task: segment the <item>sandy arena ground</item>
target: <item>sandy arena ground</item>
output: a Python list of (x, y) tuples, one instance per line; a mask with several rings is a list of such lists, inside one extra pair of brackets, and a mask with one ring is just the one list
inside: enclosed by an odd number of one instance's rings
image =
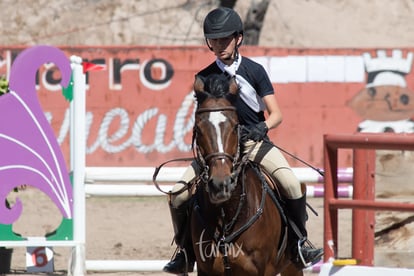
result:
[[(86, 260), (103, 260), (107, 259), (128, 260), (140, 260), (144, 259), (153, 260), (168, 260), (176, 247), (171, 246), (172, 236), (172, 227), (166, 197), (150, 197), (140, 198), (124, 197), (120, 198), (92, 197), (86, 200), (87, 235)], [(47, 209), (54, 208), (47, 197), (33, 189), (29, 188), (20, 195), (23, 200), (36, 198), (37, 203), (26, 203), (24, 213), (19, 221), (15, 225), (15, 231), (27, 236), (40, 235), (53, 229), (59, 222), (59, 214), (57, 210), (52, 215), (54, 219), (50, 220), (51, 216)], [(323, 199), (309, 199), (309, 203), (319, 212), (319, 217), (311, 216), (309, 223), (309, 229), (312, 241), (318, 246), (322, 246), (323, 228)], [(55, 275), (66, 275), (70, 249), (55, 247)], [(15, 248), (12, 259), (12, 273), (23, 274), (25, 270), (25, 248)], [(169, 274), (163, 273), (147, 273), (125, 272), (116, 273), (88, 272), (88, 274), (103, 275), (149, 275), (156, 276)], [(349, 223), (345, 223), (346, 228), (350, 229)], [(344, 240), (344, 247), (349, 242)], [(32, 225), (30, 231), (27, 225)], [(32, 215), (34, 210), (37, 215)]]
[[(171, 246), (172, 236), (172, 227), (166, 197), (89, 197), (86, 201), (86, 260), (168, 260), (175, 249)], [(375, 259), (376, 265), (400, 267), (408, 267), (414, 255), (410, 249), (414, 244), (414, 226), (412, 213), (392, 212), (376, 212), (376, 231), (382, 230), (396, 222), (405, 221), (402, 226), (376, 239)], [(385, 152), (377, 153), (376, 186), (377, 198), (410, 202), (414, 196), (414, 173), (412, 169), (414, 158), (413, 152)], [(23, 191), (12, 194), (11, 198), (19, 196), (23, 202), (24, 208), (23, 214), (14, 225), (14, 231), (26, 236), (40, 236), (55, 229), (60, 222), (60, 213), (47, 197), (31, 187)], [(319, 216), (310, 215), (308, 229), (311, 241), (318, 246), (323, 247), (323, 198), (308, 198), (308, 202), (318, 212)], [(340, 210), (339, 257), (351, 257), (351, 210)], [(48, 275), (66, 275), (70, 253), (70, 249), (55, 247), (54, 252), (56, 273)], [(12, 259), (12, 274), (25, 274), (25, 248), (15, 248)], [(154, 276), (169, 275), (164, 273), (110, 272), (95, 272), (89, 271), (88, 274), (113, 276), (128, 275), (150, 275)]]

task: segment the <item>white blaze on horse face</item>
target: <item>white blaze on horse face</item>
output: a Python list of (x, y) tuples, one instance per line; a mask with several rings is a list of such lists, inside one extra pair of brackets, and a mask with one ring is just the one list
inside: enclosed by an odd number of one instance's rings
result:
[[(215, 128), (217, 137), (216, 142), (217, 140), (218, 150), (220, 152), (224, 152), (224, 147), (223, 142), (221, 136), (221, 130), (219, 124), (225, 122), (227, 118), (220, 112), (211, 112), (209, 116), (209, 120), (211, 123)], [(224, 159), (222, 159), (222, 162), (224, 162)]]

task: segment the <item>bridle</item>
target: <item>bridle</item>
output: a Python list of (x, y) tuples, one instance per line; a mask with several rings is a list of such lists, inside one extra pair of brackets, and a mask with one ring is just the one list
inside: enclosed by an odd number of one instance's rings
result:
[[(177, 195), (190, 188), (187, 182), (182, 188), (177, 191), (169, 191), (167, 192), (162, 189), (157, 181), (157, 177), (162, 168), (169, 163), (174, 162), (186, 162), (195, 160), (198, 164), (201, 171), (197, 178), (204, 183), (208, 183), (208, 177), (209, 167), (207, 164), (213, 159), (227, 159), (231, 160), (233, 169), (232, 174), (234, 178), (235, 183), (237, 183), (237, 178), (241, 170), (241, 165), (248, 159), (245, 155), (239, 163), (240, 155), (240, 128), (237, 123), (237, 135), (238, 139), (237, 144), (237, 151), (235, 155), (232, 155), (225, 152), (218, 152), (212, 153), (204, 157), (201, 153), (200, 149), (196, 142), (198, 133), (196, 123), (193, 129), (192, 143), (193, 153), (193, 157), (177, 158), (164, 162), (157, 167), (155, 169), (153, 176), (153, 182), (157, 189), (161, 192), (170, 196)], [(222, 107), (218, 107), (198, 108), (195, 113), (198, 114), (209, 112), (231, 111), (236, 112), (236, 108), (233, 106), (226, 106)]]
[[(240, 170), (239, 169), (240, 147), (239, 145), (240, 141), (240, 128), (237, 123), (237, 149), (236, 154), (232, 155), (226, 152), (215, 152), (208, 154), (204, 157), (200, 150), (200, 147), (197, 143), (197, 136), (199, 132), (196, 125), (194, 126), (193, 139), (194, 154), (196, 159), (199, 164), (202, 171), (200, 174), (200, 178), (205, 184), (208, 180), (208, 176), (209, 168), (208, 164), (213, 160), (222, 159), (229, 159), (232, 163), (232, 175), (237, 176)], [(196, 116), (202, 113), (209, 113), (214, 112), (229, 111), (236, 112), (236, 107), (232, 106), (225, 106), (223, 107), (201, 107), (196, 110)]]

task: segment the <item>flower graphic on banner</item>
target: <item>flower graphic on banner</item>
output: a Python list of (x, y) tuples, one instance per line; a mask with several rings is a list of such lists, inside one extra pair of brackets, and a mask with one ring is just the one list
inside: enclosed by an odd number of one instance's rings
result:
[[(0, 202), (5, 202), (8, 195), (15, 187), (22, 185), (29, 185), (37, 188), (49, 196), (59, 209), (65, 218), (72, 218), (73, 208), (72, 188), (64, 158), (53, 131), (44, 114), (37, 97), (35, 77), (39, 67), (46, 63), (52, 63), (59, 68), (61, 76), (61, 85), (65, 87), (69, 84), (71, 73), (70, 62), (61, 50), (48, 46), (37, 46), (25, 50), (18, 55), (11, 68), (10, 75), (10, 93), (0, 96), (0, 149), (1, 153), (0, 158)], [(5, 204), (0, 204), (0, 224), (11, 224), (18, 219), (21, 214), (23, 206), (21, 201), (17, 199), (15, 204), (9, 209)]]

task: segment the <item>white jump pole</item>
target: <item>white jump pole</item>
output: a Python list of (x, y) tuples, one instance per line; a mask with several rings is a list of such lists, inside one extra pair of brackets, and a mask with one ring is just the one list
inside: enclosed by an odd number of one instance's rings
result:
[[(132, 184), (128, 185), (124, 184), (123, 185), (117, 184), (85, 184), (85, 194), (88, 196), (94, 196), (111, 197), (115, 196), (122, 197), (131, 197), (154, 196), (163, 196), (167, 195), (158, 190), (155, 186), (151, 185), (138, 185)], [(166, 192), (171, 191), (174, 185), (162, 185), (161, 189)]]
[(71, 132), (74, 132), (71, 136), (71, 147), (72, 157), (71, 163), (73, 175), (73, 239), (78, 241), (78, 245), (73, 248), (68, 275), (81, 276), (86, 274), (85, 255), (85, 231), (86, 220), (85, 217), (85, 190), (84, 186), (85, 174), (86, 133), (85, 126), (85, 117), (86, 105), (85, 100), (86, 82), (86, 78), (83, 72), (82, 59), (76, 56), (71, 56), (71, 62), (73, 78), (73, 106), (71, 118)]
[[(171, 191), (174, 185), (160, 185), (160, 189), (164, 192), (159, 191), (154, 185), (142, 184), (85, 184), (85, 192), (86, 196), (116, 197), (141, 197), (146, 196), (150, 197), (159, 196), (166, 196), (165, 192)], [(322, 198), (324, 195), (324, 187), (322, 183), (318, 185), (307, 185), (307, 198)], [(338, 187), (338, 197), (348, 198), (353, 196), (353, 185), (342, 185)]]
[(370, 276), (387, 276), (391, 275), (406, 276), (410, 276), (414, 275), (414, 269), (402, 268), (373, 267), (354, 265), (356, 266), (334, 266), (330, 263), (326, 263), (321, 266), (321, 271), (319, 275), (322, 276), (329, 276), (333, 275), (338, 276), (361, 275)]
[[(86, 180), (96, 182), (145, 182), (152, 183), (152, 179), (155, 168), (153, 167), (86, 167)], [(312, 183), (320, 183), (324, 182), (323, 176), (321, 176), (318, 172), (311, 168), (303, 167), (293, 167), (292, 170), (300, 182), (305, 183), (309, 182)], [(166, 167), (161, 169), (157, 178), (157, 182), (176, 182), (181, 178), (187, 166), (183, 167)], [(353, 167), (348, 168), (342, 168), (338, 170), (338, 181), (342, 183), (351, 183), (353, 176)]]
[(118, 272), (128, 272), (132, 271), (139, 272), (160, 272), (169, 260), (87, 260), (86, 265), (87, 271), (95, 271)]

